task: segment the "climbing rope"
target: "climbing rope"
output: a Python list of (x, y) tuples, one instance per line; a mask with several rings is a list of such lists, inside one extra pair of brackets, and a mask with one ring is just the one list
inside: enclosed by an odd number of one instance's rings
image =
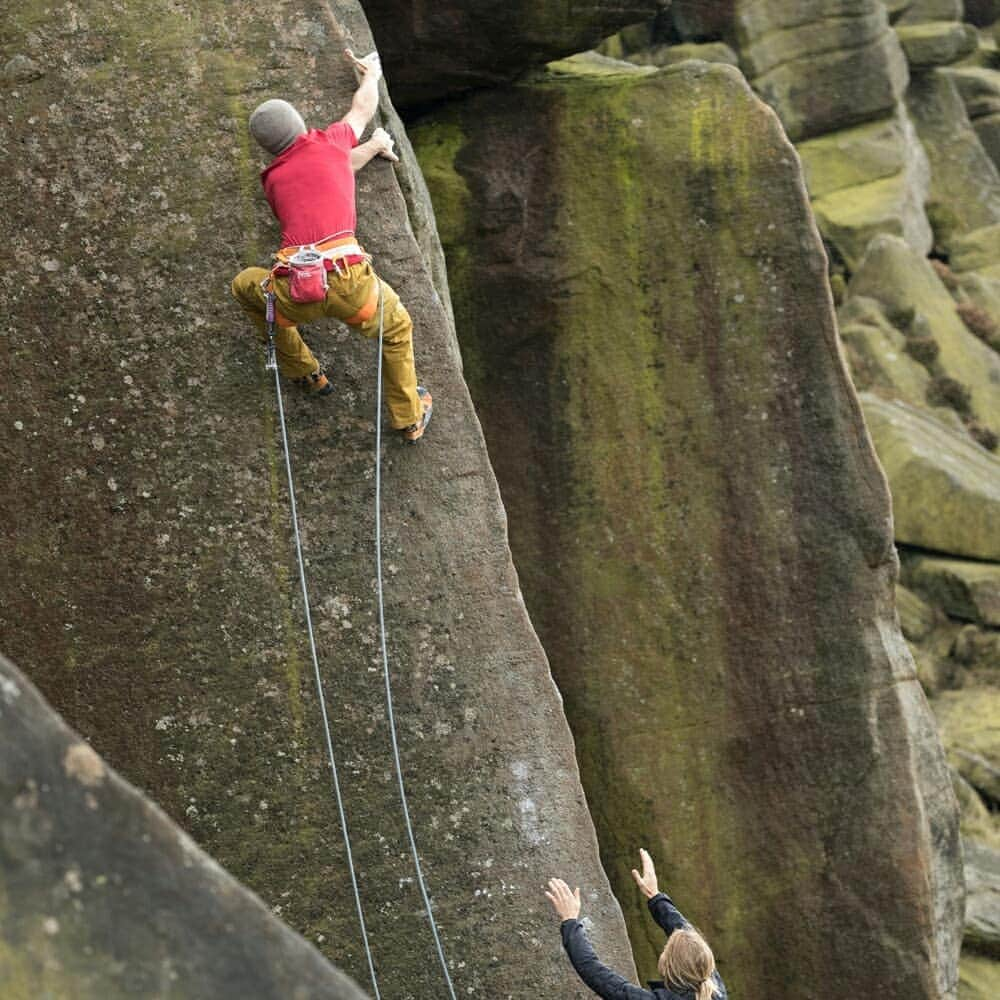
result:
[[(380, 282), (379, 290), (378, 359), (377, 363), (375, 477), (375, 548), (378, 616), (387, 716), (399, 795), (417, 880), (450, 999), (457, 1000), (423, 874), (406, 796), (393, 703), (389, 666), (384, 608), (381, 531), (382, 355), (384, 331), (384, 298)], [(375, 998), (381, 1000), (355, 871), (343, 797), (341, 791), (314, 636), (297, 514), (297, 510), (278, 368), (275, 355), (274, 334), (275, 309), (273, 293), (268, 292), (266, 317), (268, 326), (267, 369), (273, 369), (287, 475), (292, 520), (306, 622), (324, 732), (354, 898)]]
[(312, 622), (298, 520), (289, 448), (284, 415), (279, 373), (275, 358), (273, 333), (274, 315), (274, 301), (272, 292), (267, 295), (267, 315), (269, 340), (266, 366), (274, 370), (275, 384), (286, 469), (292, 519), (302, 595), (311, 654), (326, 744), (354, 899), (371, 980), (376, 1000), (381, 1000), (372, 952), (370, 947), (353, 859), (353, 855), (327, 711), (323, 685), (320, 672)]
[(379, 292), (378, 361), (377, 365), (375, 481), (375, 546), (378, 614), (387, 714), (399, 794), (417, 879), (450, 998), (456, 1000), (456, 996), (424, 879), (410, 816), (402, 772), (394, 712), (389, 668), (384, 610), (382, 561), (381, 556), (381, 523), (382, 357), (384, 318), (384, 301), (380, 282)]

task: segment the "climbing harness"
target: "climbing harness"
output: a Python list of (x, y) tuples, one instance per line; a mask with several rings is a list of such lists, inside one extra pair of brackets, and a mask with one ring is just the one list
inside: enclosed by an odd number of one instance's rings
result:
[(289, 297), (295, 302), (305, 304), (323, 301), (327, 294), (327, 272), (332, 269), (339, 274), (345, 274), (351, 258), (370, 260), (370, 256), (357, 243), (353, 233), (343, 232), (323, 239), (315, 243), (281, 248), (274, 255), (277, 262), (270, 273), (272, 277), (276, 275), (289, 277)]
[[(378, 320), (375, 469), (375, 550), (378, 618), (387, 715), (398, 791), (416, 876), (450, 1000), (457, 1000), (423, 874), (406, 796), (394, 711), (389, 667), (384, 609), (381, 532), (382, 354), (384, 329), (384, 304), (380, 280), (377, 292)], [(354, 898), (375, 999), (382, 1000), (368, 937), (353, 859), (344, 803), (342, 796), (313, 631), (295, 497), (289, 449), (275, 348), (274, 331), (276, 320), (275, 296), (268, 276), (265, 293), (267, 333), (266, 368), (275, 372), (275, 384), (288, 484), (291, 512), (305, 615), (326, 743)]]

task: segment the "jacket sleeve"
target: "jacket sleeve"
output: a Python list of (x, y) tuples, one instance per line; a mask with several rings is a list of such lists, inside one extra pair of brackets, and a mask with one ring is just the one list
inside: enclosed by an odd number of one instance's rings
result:
[(630, 983), (621, 976), (599, 961), (580, 921), (574, 919), (564, 920), (561, 926), (562, 941), (573, 967), (586, 985), (604, 1000), (656, 1000), (655, 995)]
[(648, 904), (651, 915), (656, 922), (664, 931), (668, 938), (675, 931), (690, 925), (671, 900), (665, 893), (660, 892), (649, 899)]

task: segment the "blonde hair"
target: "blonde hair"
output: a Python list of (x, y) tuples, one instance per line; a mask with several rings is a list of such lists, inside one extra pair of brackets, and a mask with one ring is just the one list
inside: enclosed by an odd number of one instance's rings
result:
[(658, 960), (659, 972), (668, 986), (694, 991), (696, 1000), (711, 1000), (719, 991), (712, 977), (715, 970), (715, 959), (710, 947), (700, 933), (692, 927), (676, 930), (669, 938)]

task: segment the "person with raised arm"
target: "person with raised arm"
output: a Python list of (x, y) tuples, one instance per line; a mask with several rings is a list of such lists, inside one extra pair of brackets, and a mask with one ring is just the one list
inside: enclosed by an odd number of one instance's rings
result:
[(572, 891), (564, 880), (555, 877), (549, 880), (546, 895), (560, 919), (563, 945), (576, 972), (587, 986), (603, 1000), (727, 1000), (727, 990), (715, 966), (714, 954), (704, 938), (684, 917), (665, 893), (659, 891), (655, 869), (648, 851), (640, 849), (642, 872), (633, 869), (632, 874), (640, 891), (647, 897), (650, 914), (668, 937), (658, 961), (658, 968), (663, 981), (650, 982), (648, 990), (635, 985), (599, 961), (580, 920), (581, 901), (579, 887)]
[(356, 236), (355, 173), (376, 156), (398, 161), (390, 134), (378, 127), (366, 142), (359, 141), (378, 108), (381, 67), (377, 52), (360, 59), (345, 50), (360, 80), (346, 115), (322, 129), (308, 129), (298, 111), (284, 99), (270, 99), (258, 105), (249, 118), (249, 132), (272, 158), (260, 176), (266, 198), (282, 230), (274, 268), (246, 267), (232, 282), (232, 294), (253, 321), (262, 340), (267, 344), (269, 320), (274, 334), (275, 361), (281, 375), (296, 382), (314, 397), (329, 396), (334, 390), (322, 365), (302, 338), (297, 325), (328, 317), (338, 319), (370, 338), (381, 336), (385, 395), (391, 423), (410, 444), (422, 438), (431, 414), (432, 400), (429, 391), (418, 384), (415, 372), (411, 317), (397, 294), (376, 272)]

